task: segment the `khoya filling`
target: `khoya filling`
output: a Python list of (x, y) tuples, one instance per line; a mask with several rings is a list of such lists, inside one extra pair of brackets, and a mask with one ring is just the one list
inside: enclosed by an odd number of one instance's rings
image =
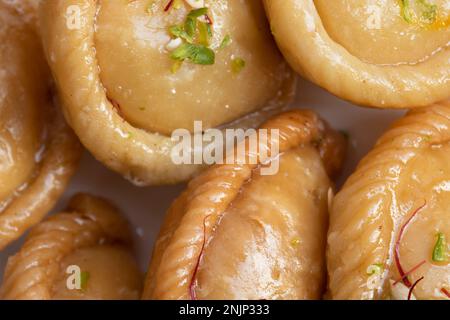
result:
[[(450, 250), (448, 240), (450, 236), (450, 219), (448, 219), (448, 208), (450, 204), (450, 168), (448, 157), (450, 150), (450, 143), (435, 145), (423, 152), (410, 162), (407, 169), (401, 176), (402, 181), (396, 190), (397, 199), (400, 208), (404, 208), (407, 212), (403, 218), (397, 221), (395, 237), (391, 242), (391, 263), (389, 269), (382, 260), (377, 262), (369, 267), (367, 271), (373, 289), (379, 289), (383, 285), (382, 280), (388, 275), (388, 282), (383, 283), (386, 289), (382, 296), (402, 300), (419, 299), (441, 299), (450, 298)], [(433, 171), (427, 170), (423, 168), (433, 168)]]
[(218, 126), (230, 122), (267, 105), (282, 93), (283, 85), (291, 73), (274, 44), (264, 13), (263, 5), (257, 1), (248, 2), (223, 0), (211, 1), (196, 0), (120, 1), (99, 0), (95, 32), (95, 45), (101, 79), (110, 100), (122, 116), (133, 125), (139, 128), (168, 135), (174, 130), (180, 128), (192, 129), (195, 121), (202, 120), (205, 128)]
[(450, 44), (449, 38), (450, 14), (450, 1), (446, 0), (349, 0), (341, 1), (313, 0), (327, 32), (333, 40), (340, 44), (355, 56), (368, 63), (386, 65), (409, 64), (413, 65), (425, 60), (437, 53), (448, 48)]

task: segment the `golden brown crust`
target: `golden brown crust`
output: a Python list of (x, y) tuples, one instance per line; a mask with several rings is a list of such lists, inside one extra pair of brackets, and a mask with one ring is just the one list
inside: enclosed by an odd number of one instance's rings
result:
[[(21, 167), (21, 163), (17, 164), (13, 161), (22, 161), (19, 155), (23, 153), (33, 153), (33, 149), (21, 141), (23, 136), (30, 135), (46, 136), (42, 139), (33, 136), (41, 145), (30, 158), (33, 163), (30, 167), (31, 173), (18, 187), (12, 186), (13, 191), (0, 201), (0, 250), (19, 237), (31, 226), (37, 223), (48, 213), (64, 190), (76, 168), (81, 154), (81, 148), (78, 140), (48, 97), (49, 85), (49, 79), (44, 60), (39, 54), (41, 49), (35, 34), (25, 22), (8, 7), (0, 3), (3, 23), (1, 33), (5, 46), (10, 46), (2, 54), (6, 76), (1, 80), (13, 82), (4, 84), (5, 95), (1, 97), (1, 107), (5, 128), (1, 128), (6, 137), (2, 141), (7, 143), (5, 153), (11, 152), (12, 165)], [(16, 142), (7, 135), (9, 131), (17, 131), (18, 151), (8, 151)], [(31, 59), (30, 50), (31, 50), (37, 65), (33, 66), (25, 59)], [(42, 132), (34, 132), (34, 127), (40, 128)], [(7, 185), (11, 181), (2, 181), (2, 185)]]
[(131, 233), (127, 221), (118, 213), (117, 209), (102, 199), (83, 194), (77, 194), (71, 201), (67, 211), (53, 216), (42, 222), (32, 229), (19, 253), (9, 259), (4, 276), (3, 284), (0, 291), (0, 296), (4, 299), (37, 299), (42, 300), (51, 299), (54, 294), (53, 285), (61, 271), (61, 263), (65, 257), (78, 250), (103, 245), (122, 246), (130, 248), (132, 240)]
[(0, 212), (0, 250), (4, 247), (21, 236), (27, 229), (40, 221), (52, 208), (65, 189), (76, 169), (81, 155), (81, 148), (77, 139), (71, 130), (67, 126), (62, 118), (55, 119), (49, 134), (52, 137), (45, 155), (36, 172), (36, 176), (28, 182), (27, 186), (23, 190), (16, 192), (12, 198), (8, 199), (8, 203)]
[[(209, 236), (223, 213), (240, 192), (242, 187), (251, 177), (253, 170), (261, 164), (260, 154), (250, 156), (247, 152), (247, 157), (257, 157), (258, 161), (254, 164), (247, 160), (244, 165), (230, 164), (216, 165), (208, 169), (202, 174), (191, 181), (187, 189), (173, 204), (162, 227), (154, 251), (152, 260), (144, 289), (143, 298), (174, 299), (190, 299), (189, 287), (197, 262), (197, 258), (202, 250), (203, 236)], [(331, 132), (314, 112), (307, 111), (293, 110), (274, 117), (261, 126), (261, 129), (278, 129), (280, 133), (280, 152), (282, 153), (301, 145), (307, 145), (315, 142), (322, 138), (330, 142), (318, 147), (335, 150), (322, 150), (321, 154), (336, 154), (342, 160), (345, 148), (345, 143), (342, 137)], [(327, 166), (330, 170), (330, 174), (334, 173), (335, 166)], [(209, 221), (204, 225), (206, 216)]]
[[(439, 171), (445, 176), (445, 167), (426, 167), (422, 165), (412, 173), (408, 172), (408, 168), (414, 165), (415, 161), (422, 161), (428, 157), (432, 161), (432, 151), (447, 147), (450, 140), (450, 104), (446, 102), (415, 110), (397, 121), (393, 125), (378, 141), (375, 147), (361, 162), (334, 199), (330, 217), (330, 228), (328, 238), (328, 253), (329, 287), (330, 297), (336, 299), (376, 299), (388, 296), (389, 278), (398, 276), (394, 263), (394, 244), (400, 227), (413, 211), (427, 203), (425, 211), (430, 215), (427, 219), (431, 222), (434, 216), (441, 214), (434, 195), (428, 194), (432, 190), (422, 190), (417, 194), (417, 187), (409, 187), (409, 179), (416, 180), (427, 189), (428, 182), (419, 180), (423, 173), (430, 179), (440, 180)], [(367, 282), (370, 275), (366, 271), (371, 264), (384, 264), (380, 285), (369, 289)], [(426, 259), (428, 266), (431, 253), (417, 258), (416, 265), (422, 259)], [(440, 225), (443, 229), (448, 223), (446, 219), (441, 219)], [(428, 234), (421, 234), (422, 243), (428, 238)], [(407, 252), (420, 252), (419, 248), (415, 248), (416, 251), (406, 248)], [(444, 163), (448, 163), (448, 159), (441, 159)], [(417, 289), (422, 290), (421, 283)]]
[[(59, 88), (64, 106), (67, 120), (79, 137), (81, 141), (94, 155), (100, 161), (113, 170), (117, 171), (133, 182), (140, 185), (151, 185), (175, 183), (188, 180), (201, 170), (203, 166), (182, 164), (174, 164), (170, 156), (174, 143), (170, 138), (158, 132), (154, 133), (146, 131), (132, 125), (123, 118), (108, 98), (105, 87), (101, 79), (100, 70), (95, 43), (95, 27), (99, 1), (77, 0), (56, 0), (43, 3), (40, 10), (41, 16), (43, 40), (49, 62)], [(75, 30), (69, 30), (66, 26), (65, 12), (71, 5), (78, 5), (83, 15), (82, 26)], [(285, 99), (291, 98), (295, 80), (289, 70), (289, 88), (278, 97), (284, 103), (278, 103), (277, 107), (285, 103)], [(258, 119), (265, 117), (266, 111), (263, 110), (256, 114)], [(247, 118), (238, 127), (246, 127)], [(158, 106), (151, 106), (153, 110)]]
[[(325, 28), (320, 14), (313, 0), (264, 0), (274, 36), (278, 43), (279, 47), (292, 67), (302, 75), (340, 97), (361, 105), (380, 108), (402, 108), (423, 107), (447, 99), (450, 91), (450, 53), (448, 45), (434, 53), (430, 53), (425, 60), (412, 64), (394, 64), (380, 65), (367, 62), (346, 50), (343, 46), (332, 39)], [(366, 29), (365, 25), (357, 28)], [(390, 3), (389, 5), (395, 6), (398, 4)]]

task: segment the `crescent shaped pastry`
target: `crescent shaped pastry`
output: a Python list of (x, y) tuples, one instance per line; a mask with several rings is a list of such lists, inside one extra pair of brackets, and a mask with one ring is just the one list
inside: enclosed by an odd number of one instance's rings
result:
[(200, 169), (199, 165), (176, 165), (169, 157), (174, 144), (169, 135), (181, 127), (192, 131), (195, 121), (202, 121), (203, 128), (217, 127), (238, 120), (237, 126), (246, 126), (239, 119), (266, 106), (282, 106), (292, 96), (294, 76), (279, 53), (269, 31), (262, 4), (256, 1), (205, 1), (208, 8), (193, 8), (184, 1), (155, 0), (149, 5), (149, 1), (55, 0), (42, 3), (40, 11), (44, 46), (63, 101), (66, 117), (84, 145), (104, 164), (140, 185), (174, 183), (186, 180)]
[(450, 236), (450, 217), (448, 213), (450, 202), (450, 103), (446, 102), (413, 111), (395, 123), (380, 139), (373, 150), (362, 160), (357, 169), (334, 199), (331, 212), (330, 228), (328, 238), (328, 251), (329, 291), (332, 299), (409, 299), (445, 299), (449, 299), (450, 279), (449, 248), (447, 240)]
[(0, 193), (0, 250), (23, 234), (28, 228), (41, 220), (53, 206), (65, 188), (77, 165), (81, 149), (76, 137), (72, 132), (54, 106), (49, 91), (50, 86), (49, 75), (37, 36), (27, 24), (9, 7), (0, 2), (0, 37), (2, 45), (0, 52)]
[(9, 258), (5, 272), (0, 294), (3, 299), (12, 300), (30, 299), (47, 300), (75, 299), (79, 300), (96, 299), (137, 299), (140, 293), (141, 283), (141, 276), (131, 251), (132, 238), (128, 223), (111, 204), (102, 199), (83, 194), (79, 194), (72, 198), (66, 211), (50, 217), (33, 228), (19, 252), (15, 255)]
[(295, 70), (308, 79), (340, 97), (364, 106), (383, 108), (407, 108), (424, 106), (450, 98), (450, 9), (446, 0), (410, 0), (406, 1), (364, 0), (344, 0), (340, 1), (318, 0), (264, 0), (273, 33), (283, 54)]
[(331, 183), (327, 174), (335, 174), (343, 160), (345, 141), (340, 135), (332, 131), (313, 112), (296, 110), (284, 113), (268, 121), (260, 129), (278, 129), (280, 133), (280, 155), (271, 161), (279, 161), (279, 171), (273, 175), (262, 175), (262, 163), (268, 163), (258, 154), (247, 154), (258, 159), (257, 164), (226, 164), (213, 166), (191, 181), (188, 187), (170, 208), (157, 240), (144, 288), (143, 299), (317, 299), (321, 297), (325, 280), (325, 244), (327, 221), (327, 196), (331, 189)]

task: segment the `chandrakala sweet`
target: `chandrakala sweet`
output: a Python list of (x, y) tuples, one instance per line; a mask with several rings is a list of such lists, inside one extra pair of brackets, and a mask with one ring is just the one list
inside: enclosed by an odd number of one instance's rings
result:
[(40, 19), (45, 50), (61, 96), (66, 117), (84, 145), (103, 163), (139, 185), (173, 183), (187, 180), (202, 167), (189, 164), (174, 164), (169, 155), (174, 144), (170, 136), (174, 130), (182, 128), (192, 130), (196, 121), (201, 121), (205, 128), (224, 126), (231, 122), (238, 127), (248, 125), (250, 113), (257, 118), (264, 117), (261, 111), (285, 105), (293, 91), (294, 77), (272, 39), (261, 2), (224, 0), (204, 1), (130, 1), (53, 0), (42, 2)]
[[(155, 246), (143, 293), (143, 299), (249, 299), (253, 300), (270, 299), (321, 299), (326, 277), (324, 256), (328, 213), (328, 198), (332, 191), (332, 183), (329, 177), (335, 174), (341, 166), (345, 149), (345, 139), (338, 133), (330, 129), (314, 112), (295, 110), (278, 115), (266, 122), (259, 130), (279, 130), (279, 153), (263, 158), (262, 153), (271, 143), (273, 137), (260, 145), (258, 151), (246, 153), (246, 161), (213, 166), (191, 181), (188, 187), (172, 205), (168, 212)], [(266, 175), (263, 169), (275, 162), (279, 164), (278, 170)], [(248, 139), (241, 144), (251, 144)]]
[(321, 0), (264, 0), (273, 33), (281, 50), (293, 68), (303, 76), (343, 99), (365, 106), (383, 108), (406, 108), (421, 107), (450, 98), (450, 9), (448, 0), (389, 0), (341, 0), (337, 1)]
[(331, 212), (327, 257), (329, 276), (329, 296), (334, 299), (450, 299), (450, 267), (448, 239), (450, 235), (450, 218), (448, 211), (450, 200), (450, 103), (446, 102), (410, 112), (407, 116), (399, 120), (382, 136), (373, 150), (362, 160), (357, 169), (334, 199)]
[(78, 140), (66, 123), (56, 106), (51, 89), (50, 77), (35, 28), (12, 7), (0, 1), (0, 38), (2, 47), (0, 51), (0, 213), (0, 250), (19, 237), (31, 226), (39, 222), (50, 210), (63, 192), (69, 180), (75, 171), (81, 151)]
[(105, 200), (85, 194), (78, 194), (72, 198), (68, 207), (65, 211), (50, 217), (33, 228), (19, 252), (15, 255), (9, 258), (0, 290), (0, 298), (10, 300), (50, 300), (75, 299), (79, 300), (98, 299), (139, 299), (142, 283), (142, 278), (132, 253), (132, 234), (127, 221), (120, 215), (117, 209)]

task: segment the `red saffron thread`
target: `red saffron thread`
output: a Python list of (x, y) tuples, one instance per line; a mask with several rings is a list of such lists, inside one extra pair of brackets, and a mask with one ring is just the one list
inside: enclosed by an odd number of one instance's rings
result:
[(169, 0), (169, 1), (165, 7), (164, 10), (165, 12), (169, 11), (172, 6), (174, 2), (174, 0)]
[(418, 283), (424, 279), (423, 275), (421, 278), (420, 278), (415, 282), (414, 283), (411, 287), (408, 294), (408, 299), (406, 300), (411, 300), (411, 299), (413, 292), (414, 288), (418, 285)]
[(405, 272), (401, 264), (399, 255), (400, 247), (401, 240), (404, 232), (407, 227), (412, 220), (417, 214), (419, 212), (427, 205), (426, 200), (425, 203), (420, 207), (416, 209), (408, 220), (404, 223), (400, 229), (397, 240), (395, 246), (395, 252), (394, 256), (397, 269), (404, 284), (410, 289), (412, 285), (408, 278), (408, 276)]
[(200, 253), (198, 257), (194, 271), (191, 280), (189, 287), (190, 296), (191, 300), (197, 300), (196, 289), (197, 282), (196, 279), (197, 274), (201, 260), (203, 256), (204, 250), (206, 243), (206, 220), (211, 216), (209, 215), (208, 215), (204, 218), (203, 223), (203, 241)]
[(441, 292), (444, 294), (450, 299), (450, 293), (447, 289), (443, 288), (441, 288)]
[(205, 18), (206, 20), (209, 25), (213, 25), (213, 22), (211, 18), (207, 13), (205, 16)]
[(426, 259), (419, 263), (419, 264), (414, 267), (409, 271), (405, 273), (405, 276), (395, 281), (393, 285), (395, 286), (397, 284), (402, 281), (408, 276), (414, 272), (426, 263)]

